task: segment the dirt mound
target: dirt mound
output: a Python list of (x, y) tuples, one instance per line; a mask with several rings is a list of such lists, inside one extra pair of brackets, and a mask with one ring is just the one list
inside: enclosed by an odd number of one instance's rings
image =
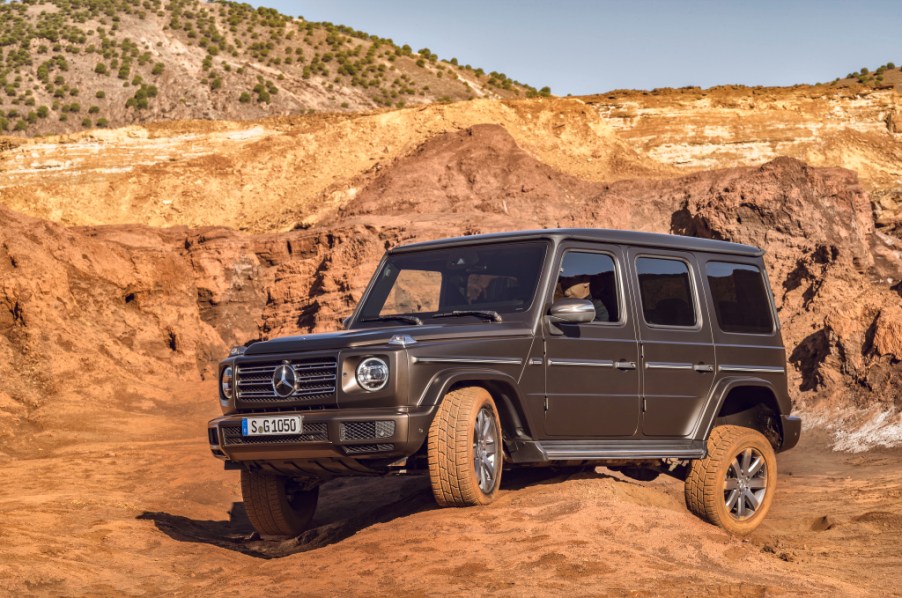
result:
[[(243, 512), (236, 472), (221, 471), (211, 459), (197, 423), (217, 410), (210, 402), (215, 382), (177, 387), (181, 400), (164, 405), (99, 438), (45, 448), (28, 458), (0, 462), (5, 491), (0, 493), (1, 537), (6, 548), (0, 558), (0, 592), (16, 595), (203, 595), (227, 590), (230, 595), (284, 594), (401, 595), (484, 593), (513, 596), (550, 594), (682, 596), (841, 595), (845, 596), (894, 595), (901, 565), (896, 541), (901, 531), (899, 450), (849, 456), (823, 449), (824, 439), (807, 433), (798, 449), (780, 456), (780, 490), (768, 519), (747, 541), (734, 538), (690, 515), (682, 505), (682, 484), (668, 477), (641, 484), (605, 470), (563, 478), (536, 471), (506, 476), (498, 502), (482, 509), (436, 509), (425, 478), (340, 479), (325, 486), (313, 529), (297, 539), (279, 543), (256, 540)], [(155, 436), (136, 434), (143, 428), (158, 430)]]

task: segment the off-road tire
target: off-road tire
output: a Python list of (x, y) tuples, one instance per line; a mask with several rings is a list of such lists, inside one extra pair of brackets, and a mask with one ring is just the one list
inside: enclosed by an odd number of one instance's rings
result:
[[(428, 453), (429, 473), (433, 494), (438, 504), (443, 507), (456, 507), (482, 505), (492, 502), (497, 495), (501, 479), (503, 456), (501, 445), (501, 427), (497, 409), (491, 396), (485, 389), (477, 387), (467, 387), (452, 391), (445, 396), (430, 427), (428, 439)], [(489, 492), (484, 492), (480, 485), (474, 466), (474, 427), (477, 416), (483, 407), (488, 407), (494, 419), (498, 446), (497, 460), (498, 464), (493, 486)]]
[[(772, 446), (765, 436), (754, 429), (724, 424), (713, 429), (707, 443), (707, 457), (692, 462), (685, 483), (685, 499), (688, 509), (697, 516), (724, 529), (734, 535), (745, 535), (751, 533), (766, 516), (773, 501), (776, 487), (777, 473), (776, 457)], [(747, 448), (753, 448), (763, 457), (766, 468), (766, 491), (760, 504), (752, 516), (740, 520), (731, 515), (725, 503), (724, 489), (726, 476), (733, 459)]]
[(297, 536), (307, 529), (315, 513), (319, 491), (318, 486), (307, 490), (301, 489), (291, 478), (266, 473), (241, 470), (241, 487), (245, 510), (250, 521), (259, 535), (265, 539), (292, 537)]

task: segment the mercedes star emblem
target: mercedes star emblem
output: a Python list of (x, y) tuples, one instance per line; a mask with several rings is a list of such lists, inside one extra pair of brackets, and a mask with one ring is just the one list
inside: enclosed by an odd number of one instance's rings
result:
[(272, 380), (272, 385), (275, 392), (279, 397), (285, 398), (291, 396), (295, 390), (296, 382), (296, 375), (293, 367), (289, 364), (283, 364), (275, 369)]

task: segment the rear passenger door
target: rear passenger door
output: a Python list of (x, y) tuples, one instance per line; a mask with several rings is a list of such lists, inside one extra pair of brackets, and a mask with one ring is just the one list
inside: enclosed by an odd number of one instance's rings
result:
[(628, 252), (635, 303), (640, 352), (643, 405), (641, 432), (643, 436), (662, 437), (685, 437), (691, 434), (704, 406), (713, 383), (715, 370), (715, 353), (711, 327), (707, 317), (706, 303), (701, 295), (704, 285), (694, 255), (682, 252), (631, 248)]

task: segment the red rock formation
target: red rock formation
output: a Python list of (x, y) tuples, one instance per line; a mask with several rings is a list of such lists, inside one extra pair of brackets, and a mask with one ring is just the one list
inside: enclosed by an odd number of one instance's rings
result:
[(224, 229), (154, 229), (138, 226), (68, 228), (0, 210), (0, 436), (25, 420), (48, 430), (70, 427), (85, 417), (84, 401), (131, 413), (153, 408), (155, 402), (174, 401), (166, 380), (206, 377), (230, 344), (299, 331), (334, 329), (351, 310), (385, 248), (413, 240), (501, 230), (562, 226), (630, 228), (724, 239), (764, 246), (790, 357), (792, 394), (805, 402), (853, 402), (859, 406), (893, 402), (902, 389), (902, 298), (885, 281), (902, 278), (876, 236), (868, 201), (852, 171), (809, 167), (794, 159), (778, 159), (764, 165), (699, 173), (672, 179), (622, 181), (608, 185), (584, 182), (556, 171), (519, 149), (503, 128), (488, 125), (437, 137), (369, 178), (356, 200), (317, 228), (253, 236)]

